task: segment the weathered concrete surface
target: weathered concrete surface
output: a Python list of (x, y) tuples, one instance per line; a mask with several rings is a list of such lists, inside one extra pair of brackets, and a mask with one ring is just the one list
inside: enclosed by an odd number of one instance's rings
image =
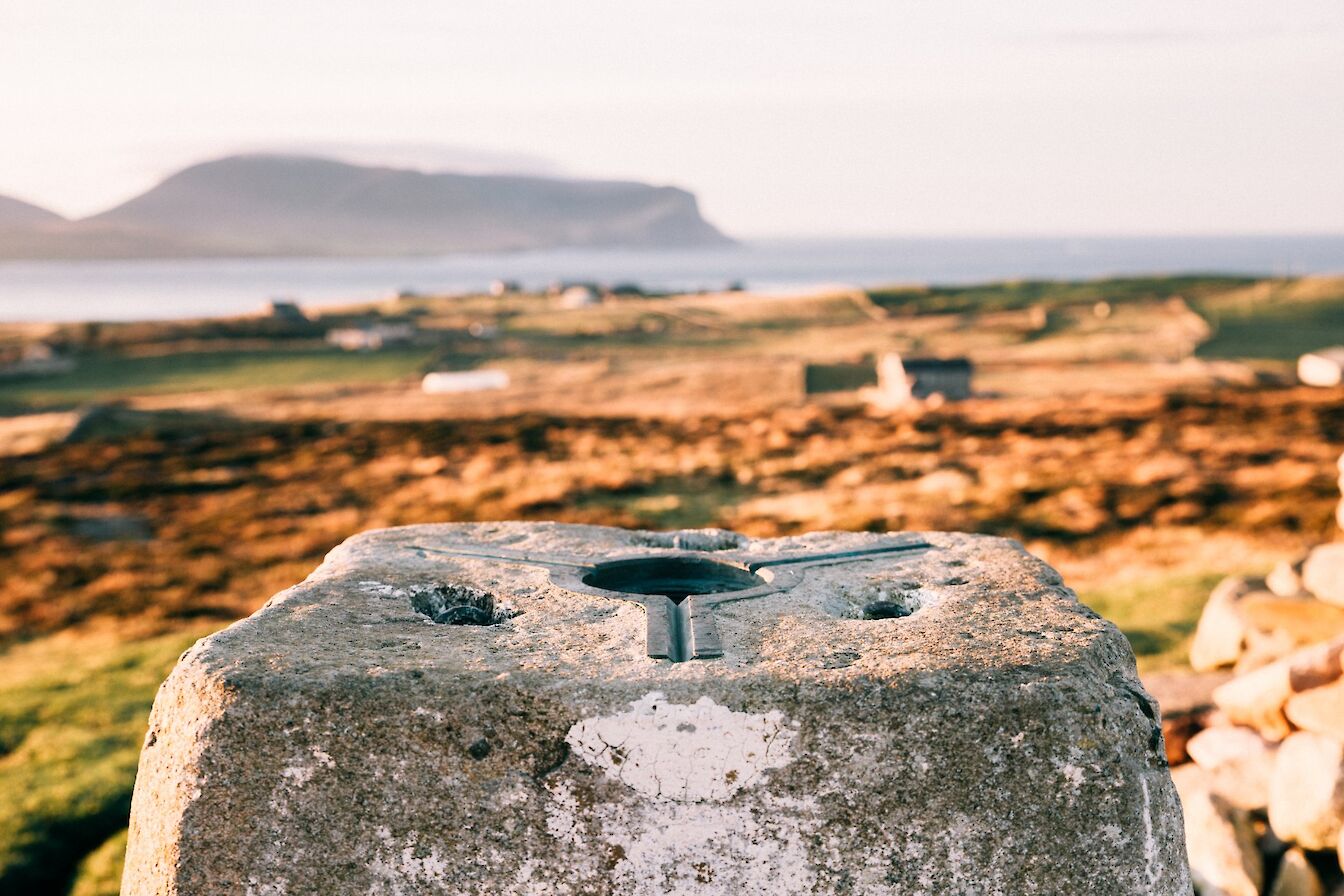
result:
[[(932, 551), (809, 569), (791, 590), (716, 608), (723, 657), (675, 663), (645, 655), (645, 610), (635, 603), (561, 589), (542, 568), (419, 551), (470, 541), (520, 551), (592, 558), (694, 545), (769, 554), (880, 544), (882, 536), (839, 532), (752, 543), (726, 532), (706, 539), (544, 523), (414, 526), (366, 533), (338, 547), (309, 579), (187, 652), (157, 697), (137, 780), (123, 894), (152, 894), (610, 894), (614, 896), (848, 894), (1108, 894), (1189, 894), (1180, 808), (1165, 761), (1156, 711), (1136, 677), (1132, 655), (1119, 631), (1079, 604), (1053, 571), (1008, 540), (928, 533)], [(494, 625), (442, 625), (420, 612), (447, 585), (493, 594)], [(863, 619), (865, 607), (896, 595), (917, 611), (903, 618)]]

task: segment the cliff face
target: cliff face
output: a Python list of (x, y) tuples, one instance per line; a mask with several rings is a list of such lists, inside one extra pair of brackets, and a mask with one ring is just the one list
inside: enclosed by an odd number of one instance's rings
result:
[(239, 156), (191, 166), (138, 197), (99, 215), (74, 222), (38, 221), (0, 241), (0, 257), (93, 257), (347, 255), (411, 255), (474, 251), (505, 251), (565, 247), (684, 247), (728, 243), (729, 239), (701, 217), (694, 195), (676, 188), (617, 181), (566, 180), (515, 176), (481, 176), (368, 167), (309, 157)]

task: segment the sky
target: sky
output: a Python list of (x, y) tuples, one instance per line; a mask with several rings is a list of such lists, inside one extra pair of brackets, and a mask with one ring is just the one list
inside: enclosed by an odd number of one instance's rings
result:
[(175, 0), (3, 0), (0, 11), (0, 191), (75, 216), (106, 209), (188, 163), (240, 151), (311, 151), (406, 165), (634, 179), (694, 190), (707, 217), (735, 236), (1344, 233), (1344, 4), (1338, 0), (1177, 2), (1057, 0), (566, 0), (381, 0)]

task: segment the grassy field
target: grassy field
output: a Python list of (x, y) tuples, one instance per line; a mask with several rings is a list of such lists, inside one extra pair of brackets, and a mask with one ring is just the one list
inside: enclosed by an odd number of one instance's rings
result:
[(1174, 668), (1188, 662), (1188, 645), (1200, 612), (1212, 588), (1232, 570), (1220, 568), (1200, 573), (1183, 572), (1173, 576), (1158, 574), (1117, 586), (1100, 585), (1081, 590), (1079, 596), (1082, 601), (1118, 626), (1129, 640), (1144, 671), (1154, 671)]
[(918, 286), (871, 290), (868, 295), (880, 306), (902, 314), (953, 313), (978, 313), (1022, 309), (1038, 306), (1049, 308), (1075, 304), (1090, 304), (1103, 301), (1113, 304), (1156, 301), (1179, 297), (1186, 300), (1250, 285), (1254, 279), (1212, 275), (1193, 275), (1174, 277), (1143, 277), (1077, 281), (1028, 280), (961, 286), (929, 287)]
[(277, 388), (328, 383), (381, 383), (401, 380), (423, 373), (432, 351), (424, 348), (396, 348), (369, 354), (349, 353), (338, 349), (318, 348), (313, 349), (178, 353), (144, 357), (90, 354), (81, 358), (78, 368), (68, 373), (44, 378), (0, 380), (0, 406), (40, 409), (139, 395), (230, 389)]
[(1344, 296), (1312, 303), (1286, 302), (1239, 308), (1220, 308), (1216, 306), (1201, 309), (1213, 326), (1213, 335), (1198, 350), (1199, 357), (1293, 361), (1304, 353), (1327, 346), (1344, 345)]
[[(63, 893), (82, 875), (76, 890), (89, 896), (115, 893), (107, 881), (117, 875), (116, 840), (124, 830), (147, 713), (157, 687), (181, 652), (207, 630), (198, 625), (190, 634), (176, 633), (124, 644), (111, 637), (53, 637), (17, 646), (0, 656), (0, 795), (0, 893)], [(98, 849), (111, 840), (106, 856), (95, 858)]]

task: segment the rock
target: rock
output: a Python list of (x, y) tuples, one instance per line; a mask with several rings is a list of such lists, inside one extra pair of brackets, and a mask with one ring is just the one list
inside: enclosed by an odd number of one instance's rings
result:
[(1280, 597), (1295, 597), (1303, 592), (1303, 585), (1301, 576), (1302, 560), (1293, 561), (1280, 561), (1265, 578), (1267, 589)]
[(1207, 774), (1197, 766), (1185, 765), (1172, 770), (1172, 776), (1182, 804), (1189, 864), (1195, 890), (1201, 896), (1258, 896), (1263, 880), (1263, 866), (1248, 812), (1229, 805), (1212, 792)]
[(1252, 813), (1252, 824), (1256, 832), (1258, 849), (1263, 859), (1268, 863), (1275, 863), (1291, 846), (1276, 836), (1266, 819), (1262, 817), (1264, 813)]
[(1264, 631), (1248, 628), (1243, 651), (1233, 668), (1235, 675), (1243, 675), (1273, 663), (1291, 654), (1301, 646), (1289, 633), (1281, 630)]
[(1211, 727), (1190, 738), (1187, 749), (1192, 760), (1206, 773), (1211, 790), (1234, 807), (1249, 810), (1262, 810), (1268, 805), (1269, 789), (1277, 746), (1267, 741), (1251, 729), (1236, 727)]
[(1190, 738), (1210, 725), (1213, 712), (1212, 692), (1216, 687), (1230, 680), (1231, 674), (1225, 671), (1198, 673), (1185, 671), (1156, 673), (1144, 676), (1143, 684), (1160, 706), (1163, 736), (1169, 765), (1175, 766), (1188, 761), (1187, 744)]
[(1320, 878), (1301, 849), (1291, 848), (1285, 853), (1281, 861), (1273, 884), (1267, 896), (1324, 896), (1325, 890)]
[(1321, 600), (1335, 605), (1344, 606), (1344, 543), (1332, 543), (1317, 546), (1310, 551), (1304, 564), (1302, 576), (1305, 589)]
[(1330, 684), (1306, 690), (1289, 698), (1285, 708), (1285, 714), (1292, 724), (1302, 729), (1344, 741), (1344, 677)]
[(1278, 637), (1281, 642), (1299, 646), (1322, 642), (1344, 634), (1344, 608), (1321, 601), (1307, 595), (1283, 597), (1266, 591), (1247, 594), (1236, 606), (1247, 627), (1255, 632)]
[(1285, 739), (1279, 749), (1270, 786), (1269, 821), (1276, 835), (1309, 850), (1335, 848), (1344, 818), (1344, 744), (1332, 738), (1308, 732), (1297, 732)]
[(1292, 729), (1284, 710), (1289, 699), (1296, 693), (1329, 683), (1341, 677), (1341, 656), (1344, 652), (1344, 638), (1338, 638), (1326, 643), (1304, 648), (1267, 666), (1239, 677), (1215, 689), (1213, 693), (1214, 704), (1226, 715), (1229, 722), (1254, 728), (1272, 742), (1283, 740)]
[(1269, 740), (1280, 741), (1292, 730), (1283, 712), (1284, 706), (1293, 693), (1287, 658), (1237, 678), (1215, 690), (1214, 695), (1215, 703), (1231, 723), (1252, 727)]
[(1190, 650), (1190, 664), (1197, 671), (1209, 671), (1235, 663), (1241, 653), (1247, 627), (1237, 609), (1237, 602), (1252, 590), (1250, 583), (1242, 577), (1230, 577), (1225, 579), (1212, 591), (1199, 620)]
[[(1189, 896), (1180, 805), (1166, 765), (1156, 708), (1136, 677), (1132, 653), (1120, 631), (1080, 604), (1055, 572), (1009, 540), (957, 534), (820, 533), (704, 552), (646, 546), (625, 530), (535, 523), (412, 526), (366, 533), (335, 549), (311, 577), (187, 652), (157, 696), (136, 783), (123, 894), (464, 894), (805, 894), (1088, 893), (1102, 881), (1108, 896)], [(411, 603), (414, 595), (451, 586), (491, 594), (497, 603), (490, 625), (437, 625)], [(903, 618), (862, 619), (869, 584), (909, 587), (919, 607)]]

